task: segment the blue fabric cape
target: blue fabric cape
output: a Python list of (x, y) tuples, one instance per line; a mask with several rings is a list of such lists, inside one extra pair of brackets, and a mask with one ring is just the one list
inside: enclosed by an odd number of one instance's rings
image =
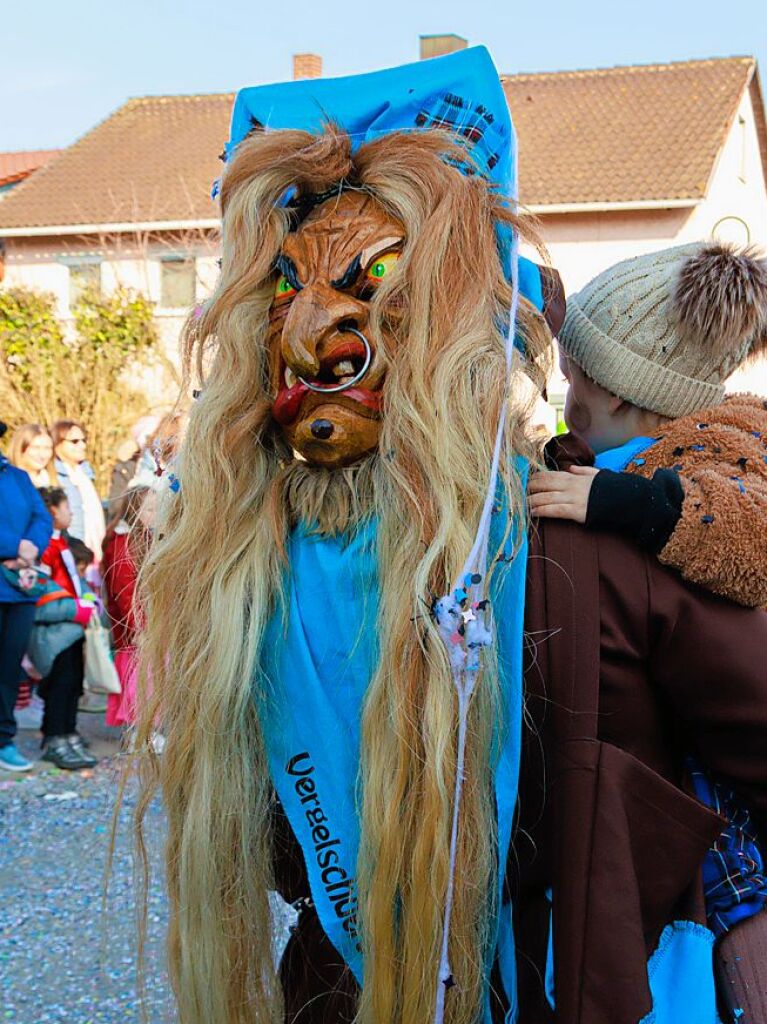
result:
[[(263, 648), (259, 711), (273, 783), (305, 858), (311, 892), (322, 927), (361, 983), (363, 965), (358, 936), (356, 869), (360, 830), (358, 811), (359, 795), (360, 731), (364, 699), (378, 661), (378, 579), (375, 522), (371, 522), (350, 537), (322, 538), (300, 524), (289, 538), (289, 569), (286, 575), (287, 616), (277, 610), (266, 627)], [(516, 993), (514, 953), (510, 906), (502, 904), (502, 885), (517, 795), (522, 719), (522, 645), (527, 545), (526, 539), (514, 559), (496, 568), (490, 590), (497, 632), (496, 649), (504, 712), (495, 737), (494, 785), (497, 809), (499, 871), (497, 946), (504, 986), (513, 1004)], [(504, 536), (507, 521), (503, 511), (494, 517), (489, 549), (496, 550)]]

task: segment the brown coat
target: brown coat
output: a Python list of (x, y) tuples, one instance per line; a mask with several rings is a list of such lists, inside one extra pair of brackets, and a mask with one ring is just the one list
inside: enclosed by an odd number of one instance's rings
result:
[(749, 394), (732, 394), (720, 405), (667, 423), (657, 443), (643, 453), (639, 465), (631, 463), (628, 470), (649, 478), (658, 468), (676, 469), (681, 477), (685, 495), (681, 518), (660, 555), (661, 562), (679, 570), (686, 579), (750, 607), (767, 607), (767, 401)]
[[(515, 897), (520, 979), (521, 1024), (636, 1024), (651, 1008), (645, 965), (664, 926), (679, 915), (704, 922), (700, 873), (702, 858), (723, 824), (719, 818), (685, 793), (684, 758), (691, 752), (741, 791), (760, 821), (767, 825), (767, 613), (744, 609), (690, 586), (617, 536), (588, 532), (571, 522), (545, 521), (533, 539), (528, 576), (527, 630), (539, 639), (526, 676), (528, 722), (520, 796), (521, 813), (516, 843)], [(545, 889), (553, 888), (556, 1015), (549, 1009), (542, 990), (549, 912)], [(583, 452), (560, 450), (559, 469), (565, 466)]]

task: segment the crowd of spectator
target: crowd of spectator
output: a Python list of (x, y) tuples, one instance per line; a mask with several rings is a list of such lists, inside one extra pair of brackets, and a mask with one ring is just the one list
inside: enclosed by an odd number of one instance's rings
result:
[[(162, 475), (176, 454), (185, 422), (182, 414), (172, 413), (162, 417), (145, 417), (135, 424), (129, 440), (116, 453), (109, 493), (101, 499), (88, 458), (87, 432), (76, 420), (60, 420), (47, 427), (29, 423), (16, 428), (9, 440), (7, 456), (0, 456), (0, 770), (19, 772), (31, 771), (33, 763), (18, 750), (15, 740), (19, 726), (38, 730), (41, 738), (41, 759), (67, 771), (88, 768), (98, 763), (77, 727), (79, 712), (105, 713), (106, 725), (130, 728), (134, 724), (137, 686), (136, 645), (141, 619), (135, 596), (137, 576), (151, 542)], [(7, 431), (0, 423), (0, 438)]]

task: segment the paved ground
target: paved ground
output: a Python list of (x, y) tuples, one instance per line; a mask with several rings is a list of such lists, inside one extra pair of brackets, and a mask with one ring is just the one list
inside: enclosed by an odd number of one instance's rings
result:
[[(134, 900), (129, 817), (136, 799), (129, 791), (121, 818), (114, 866), (104, 906), (104, 873), (120, 763), (118, 756), (119, 733), (102, 725), (103, 715), (80, 715), (81, 731), (92, 739), (94, 753), (106, 759), (93, 771), (63, 772), (39, 762), (33, 775), (16, 776), (0, 771), (0, 973), (3, 979), (0, 1021), (16, 1024), (140, 1024), (140, 1013), (136, 992)], [(159, 880), (151, 892), (148, 951), (147, 1006), (152, 1024), (173, 1020), (163, 965), (163, 933), (166, 911)], [(21, 731), (18, 746), (30, 759), (38, 755), (39, 738), (33, 732)], [(155, 865), (163, 827), (161, 810), (156, 806), (151, 812)]]
[[(141, 1016), (136, 986), (133, 866), (129, 818), (136, 801), (133, 788), (128, 792), (120, 820), (114, 865), (104, 906), (104, 872), (120, 764), (118, 731), (103, 726), (103, 715), (80, 715), (80, 730), (91, 739), (93, 752), (104, 759), (94, 771), (62, 772), (40, 762), (32, 775), (18, 776), (0, 771), (0, 1024), (140, 1024)], [(146, 992), (146, 1006), (151, 1024), (165, 1024), (174, 1020), (165, 972), (163, 947), (166, 910), (161, 883), (157, 878), (150, 894)], [(164, 827), (161, 807), (154, 806), (149, 815), (153, 862), (158, 867)], [(30, 759), (38, 755), (39, 736), (24, 730), (18, 736), (18, 746)], [(274, 927), (284, 934), (284, 916), (279, 914)]]

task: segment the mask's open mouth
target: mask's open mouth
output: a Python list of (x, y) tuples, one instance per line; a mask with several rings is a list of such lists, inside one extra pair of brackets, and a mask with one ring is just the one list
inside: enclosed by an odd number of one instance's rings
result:
[(345, 405), (358, 405), (376, 414), (380, 412), (383, 393), (351, 384), (365, 369), (370, 360), (367, 348), (357, 337), (344, 339), (322, 356), (317, 373), (312, 377), (299, 378), (293, 369), (283, 362), (281, 369), (280, 387), (272, 409), (273, 418), (282, 426), (288, 426), (297, 418), (304, 400), (313, 395), (315, 404), (323, 399), (323, 394), (327, 395), (327, 401)]
[[(355, 338), (339, 344), (321, 359), (318, 373), (312, 377), (304, 377), (303, 381), (306, 385), (320, 389), (346, 385), (358, 377), (369, 362), (366, 347)], [(290, 389), (299, 379), (286, 364), (284, 371), (284, 386)]]

